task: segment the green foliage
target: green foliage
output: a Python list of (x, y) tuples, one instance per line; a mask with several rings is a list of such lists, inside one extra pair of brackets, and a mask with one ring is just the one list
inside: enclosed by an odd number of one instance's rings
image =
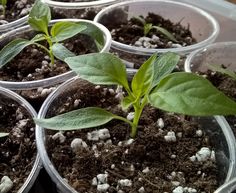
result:
[(3, 137), (5, 137), (9, 135), (8, 133), (0, 133), (0, 138)]
[(214, 71), (219, 72), (228, 76), (234, 79), (235, 81), (236, 79), (236, 72), (233, 71), (229, 69), (224, 68), (219, 65), (211, 64), (207, 64), (207, 65), (210, 69)]
[(179, 60), (179, 55), (172, 53), (167, 53), (158, 57), (156, 53), (148, 59), (140, 68), (134, 76), (131, 82), (131, 87), (128, 83), (125, 66), (120, 59), (109, 53), (96, 53), (86, 55), (66, 58), (65, 61), (80, 77), (94, 84), (110, 85), (111, 84), (123, 86), (127, 94), (121, 101), (122, 108), (127, 110), (131, 105), (134, 110), (134, 118), (132, 122), (122, 117), (114, 115), (102, 109), (92, 107), (83, 109), (75, 110), (71, 112), (47, 119), (35, 119), (36, 123), (46, 128), (67, 130), (68, 129), (79, 129), (93, 127), (104, 124), (113, 119), (123, 120), (131, 125), (131, 137), (135, 137), (137, 131), (138, 123), (144, 107), (148, 104), (166, 111), (191, 115), (205, 116), (212, 115), (223, 115), (236, 114), (236, 103), (219, 91), (207, 80), (200, 76), (191, 73), (181, 72), (171, 73), (173, 69), (177, 64)]
[[(90, 24), (84, 22), (76, 23), (77, 22), (64, 21), (58, 22), (53, 25), (49, 31), (48, 25), (51, 20), (50, 8), (39, 0), (37, 0), (31, 10), (29, 15), (28, 22), (32, 29), (38, 32), (38, 34), (30, 40), (24, 39), (16, 39), (11, 42), (4, 47), (0, 52), (0, 68), (5, 65), (24, 49), (25, 47), (33, 44), (39, 47), (48, 53), (50, 57), (52, 66), (54, 63), (54, 57), (59, 58), (57, 59), (63, 60), (67, 57), (71, 57), (75, 55), (60, 43), (61, 42), (74, 36), (80, 33), (88, 35), (95, 39), (96, 44), (99, 50), (103, 44), (103, 36), (102, 32), (94, 26)], [(45, 41), (49, 44), (47, 48), (38, 42)]]
[(141, 17), (134, 17), (134, 19), (135, 19), (141, 23), (142, 23), (143, 27), (144, 36), (148, 36), (147, 35), (150, 31), (150, 30), (154, 29), (160, 32), (170, 40), (174, 42), (177, 42), (176, 38), (166, 29), (162, 27), (153, 25), (152, 23), (148, 23)]
[(0, 4), (1, 4), (3, 9), (2, 10), (2, 15), (5, 17), (6, 12), (7, 0), (0, 0)]

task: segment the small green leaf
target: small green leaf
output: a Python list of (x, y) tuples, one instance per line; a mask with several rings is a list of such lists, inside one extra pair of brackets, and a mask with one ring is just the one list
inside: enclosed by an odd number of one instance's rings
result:
[(81, 129), (90, 128), (102, 125), (110, 121), (115, 118), (116, 118), (116, 116), (109, 112), (103, 109), (94, 107), (87, 107), (89, 108), (85, 108), (76, 110), (47, 119), (34, 119), (36, 124), (42, 127), (54, 130), (70, 130)]
[(36, 42), (46, 40), (46, 35), (44, 34), (36, 34), (35, 37), (34, 36), (31, 40), (32, 42)]
[(72, 57), (76, 55), (61, 44), (57, 43), (55, 43), (51, 48), (54, 56), (60, 60), (63, 61), (66, 59), (64, 58), (71, 57)]
[(154, 73), (152, 85), (152, 88), (156, 86), (162, 78), (168, 74), (170, 74), (174, 69), (178, 63), (180, 58), (180, 56), (179, 55), (175, 53), (167, 52), (158, 57), (158, 61), (157, 59), (154, 65)]
[(141, 65), (141, 66), (137, 72), (134, 76), (132, 80), (132, 81), (131, 85), (132, 89), (134, 95), (139, 98), (140, 97), (144, 95), (150, 88), (152, 82), (154, 70), (153, 72), (153, 66), (156, 61), (157, 57), (157, 54), (153, 54), (145, 63)]
[(170, 40), (174, 42), (177, 42), (176, 38), (168, 31), (166, 29), (159, 26), (153, 26), (151, 27), (159, 31), (164, 35)]
[(66, 21), (62, 21), (54, 24), (51, 29), (51, 34), (53, 42), (59, 42), (67, 39), (72, 37), (86, 29), (86, 26), (79, 23), (72, 22)]
[(99, 28), (92, 24), (84, 22), (80, 22), (87, 27), (86, 29), (81, 32), (81, 33), (89, 36), (93, 38), (94, 38), (95, 43), (99, 51), (103, 48), (104, 44), (104, 37), (103, 33)]
[(227, 115), (236, 114), (236, 103), (232, 100), (227, 97), (221, 92), (216, 89), (209, 81), (202, 77), (195, 74), (182, 72), (170, 74), (163, 78), (158, 85), (149, 96), (149, 102), (154, 106), (163, 110), (190, 115), (202, 116), (217, 115)]
[(108, 53), (94, 53), (90, 54), (82, 55), (74, 57), (66, 58), (65, 61), (73, 71), (74, 71), (83, 79), (87, 80), (92, 83), (96, 84), (107, 85), (118, 85), (116, 84), (123, 86), (124, 88), (128, 88), (128, 84), (126, 70), (125, 66), (121, 60), (112, 54)]
[(146, 36), (150, 31), (153, 27), (154, 26), (150, 23), (146, 23), (144, 26), (144, 35)]
[(6, 6), (7, 2), (7, 0), (1, 0), (1, 4), (4, 8)]
[(31, 10), (29, 14), (28, 24), (29, 22), (29, 24), (34, 30), (43, 32), (47, 34), (48, 36), (48, 25), (51, 19), (51, 14), (50, 9), (47, 4), (41, 2), (41, 0), (36, 0), (36, 1)]
[(224, 68), (219, 65), (213, 64), (207, 64), (207, 65), (211, 70), (222, 73), (223, 74), (225, 74), (232, 78), (236, 80), (236, 73), (228, 69)]
[(3, 137), (10, 135), (7, 133), (0, 133), (0, 138)]
[(11, 60), (18, 54), (27, 46), (31, 44), (32, 44), (32, 42), (28, 40), (24, 39), (15, 39), (9, 43), (4, 47), (3, 48), (0, 52), (0, 68), (10, 61)]
[(125, 110), (129, 108), (132, 104), (134, 101), (131, 96), (127, 96), (123, 98), (121, 102), (121, 106), (123, 110)]

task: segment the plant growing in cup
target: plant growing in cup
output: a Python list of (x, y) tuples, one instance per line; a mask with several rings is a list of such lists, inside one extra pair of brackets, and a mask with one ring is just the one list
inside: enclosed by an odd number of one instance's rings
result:
[(207, 64), (207, 65), (209, 68), (210, 69), (213, 71), (215, 71), (226, 75), (230, 77), (235, 80), (236, 80), (236, 72), (232, 71), (234, 70), (227, 69), (219, 65), (213, 64)]
[(127, 94), (121, 101), (121, 107), (125, 110), (131, 107), (134, 109), (134, 114), (133, 123), (129, 120), (111, 113), (100, 108), (92, 107), (77, 110), (48, 119), (35, 119), (36, 123), (46, 128), (66, 130), (81, 129), (95, 127), (106, 123), (114, 119), (125, 121), (130, 125), (132, 139), (136, 136), (139, 120), (145, 106), (149, 104), (154, 107), (167, 111), (189, 115), (201, 116), (218, 115), (223, 115), (236, 114), (236, 103), (219, 91), (209, 82), (205, 79), (195, 74), (182, 72), (171, 73), (175, 67), (179, 60), (179, 56), (173, 53), (167, 53), (158, 58), (156, 54), (149, 58), (140, 68), (134, 76), (131, 82), (131, 88), (129, 85), (124, 64), (117, 58), (113, 55), (108, 53), (102, 54), (92, 54), (76, 57), (66, 58), (65, 60), (72, 69), (82, 78), (92, 83), (102, 85), (118, 85), (123, 87)]

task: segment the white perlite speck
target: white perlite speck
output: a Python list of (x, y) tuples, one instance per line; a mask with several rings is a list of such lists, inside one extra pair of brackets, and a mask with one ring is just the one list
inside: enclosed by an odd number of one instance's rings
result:
[(129, 112), (126, 118), (130, 121), (132, 121), (134, 117), (134, 112), (130, 112), (130, 114)]
[(6, 193), (10, 191), (13, 187), (13, 183), (9, 177), (7, 176), (3, 176), (1, 180), (0, 187), (0, 193)]
[(122, 187), (131, 187), (132, 185), (132, 181), (128, 179), (122, 179), (118, 181), (118, 184)]
[(164, 122), (162, 118), (159, 118), (157, 121), (157, 125), (160, 129), (164, 128)]
[(173, 193), (183, 193), (184, 192), (184, 188), (181, 186), (179, 186), (175, 188), (172, 192)]
[(110, 134), (108, 129), (104, 128), (105, 129), (102, 129), (95, 131), (87, 133), (87, 139), (91, 141), (98, 141), (99, 139), (101, 140), (105, 140), (109, 138), (110, 138)]
[(149, 167), (147, 167), (141, 171), (144, 173), (148, 173), (150, 171)]
[(97, 185), (97, 191), (102, 192), (106, 192), (110, 186), (109, 184), (99, 184), (101, 185)]
[(207, 147), (202, 147), (196, 154), (197, 161), (201, 162), (205, 161), (211, 157), (211, 150)]
[(108, 174), (98, 174), (97, 176), (98, 184), (106, 184), (107, 182)]
[(196, 131), (196, 134), (198, 137), (202, 137), (203, 134), (202, 129), (201, 131), (200, 129)]
[(61, 132), (56, 132), (58, 133), (55, 133), (52, 137), (53, 140), (57, 140), (58, 139), (60, 143), (63, 143), (64, 142), (66, 138)]
[(86, 143), (87, 142), (85, 142), (80, 138), (76, 138), (72, 140), (71, 145), (70, 145), (74, 152), (75, 152), (81, 149), (82, 148), (87, 148), (88, 147)]
[(165, 141), (170, 142), (176, 142), (176, 138), (175, 133), (176, 132), (170, 131), (167, 133), (168, 134), (164, 136)]
[(137, 191), (140, 193), (145, 193), (145, 191), (144, 187), (142, 187)]
[(97, 186), (98, 184), (97, 178), (95, 176), (92, 180), (92, 184), (93, 186)]

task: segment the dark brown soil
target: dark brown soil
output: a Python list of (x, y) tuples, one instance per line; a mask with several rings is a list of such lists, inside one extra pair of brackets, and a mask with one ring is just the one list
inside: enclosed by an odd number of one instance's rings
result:
[[(236, 101), (236, 80), (235, 80), (228, 76), (221, 73), (215, 72), (211, 72), (213, 71), (209, 70), (205, 73), (200, 73), (206, 75), (206, 78), (216, 87), (226, 95), (235, 101)], [(236, 117), (234, 116), (226, 116), (226, 118), (229, 123), (233, 129), (233, 131), (235, 134), (236, 137)]]
[[(23, 1), (19, 0), (20, 1), (13, 0), (9, 0), (7, 1), (6, 12), (5, 17), (0, 16), (2, 17), (0, 18), (7, 21), (7, 22), (11, 22), (21, 18), (26, 15), (28, 14), (30, 6), (31, 8), (35, 0), (27, 0)], [(22, 10), (28, 10), (24, 15), (22, 12)], [(2, 14), (2, 10), (0, 10), (0, 14)]]
[[(52, 135), (47, 135), (47, 151), (59, 173), (67, 180), (69, 184), (79, 192), (87, 192), (91, 193), (99, 192), (96, 185), (92, 185), (92, 181), (99, 174), (108, 174), (107, 183), (111, 186), (105, 192), (114, 193), (120, 190), (127, 193), (135, 192), (139, 192), (144, 188), (146, 193), (157, 193), (170, 192), (178, 186), (173, 184), (176, 180), (179, 185), (179, 186), (193, 188), (200, 192), (206, 192), (211, 193), (217, 188), (218, 184), (217, 177), (219, 174), (216, 163), (210, 159), (203, 162), (194, 162), (190, 161), (190, 157), (195, 154), (203, 147), (208, 147), (213, 150), (211, 140), (203, 130), (203, 136), (199, 136), (195, 133), (201, 127), (195, 122), (193, 122), (191, 118), (170, 113), (164, 113), (149, 106), (144, 111), (140, 121), (139, 131), (137, 136), (130, 145), (124, 145), (129, 138), (130, 127), (126, 123), (119, 121), (113, 121), (96, 129), (108, 128), (111, 136), (106, 140), (102, 141), (91, 141), (87, 139), (87, 132), (92, 132), (94, 129), (88, 129), (79, 131), (65, 132), (63, 134), (66, 138), (64, 142), (53, 139), (54, 133), (48, 132)], [(105, 88), (96, 88), (90, 84), (84, 83), (74, 93), (64, 93), (67, 97), (64, 101), (62, 96), (54, 102), (55, 107), (50, 107), (49, 117), (78, 108), (93, 106), (98, 106), (125, 117), (128, 112), (124, 112), (117, 106), (118, 100), (113, 96), (116, 95)], [(71, 143), (74, 138), (81, 138), (89, 147), (83, 148), (73, 151), (71, 147)], [(170, 130), (178, 134), (176, 142), (167, 142), (164, 138)], [(131, 187), (125, 186), (123, 187), (117, 182), (122, 179), (129, 179), (132, 183)], [(158, 118), (164, 119), (164, 127), (159, 129), (157, 123)], [(75, 106), (75, 100), (81, 100), (76, 108)]]
[(8, 132), (9, 136), (0, 139), (0, 179), (4, 176), (8, 176), (12, 180), (14, 185), (12, 190), (7, 193), (16, 193), (25, 181), (29, 174), (31, 170), (35, 160), (37, 149), (36, 151), (35, 138), (35, 126), (31, 116), (28, 113), (23, 107), (11, 100), (0, 95), (0, 132)]

